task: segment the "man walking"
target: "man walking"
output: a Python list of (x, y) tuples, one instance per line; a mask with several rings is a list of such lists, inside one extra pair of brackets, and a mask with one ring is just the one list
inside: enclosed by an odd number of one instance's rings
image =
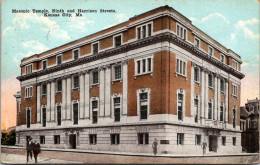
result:
[(152, 146), (154, 154), (155, 156), (157, 153), (157, 148), (158, 142), (157, 144), (157, 139), (155, 138), (153, 143)]
[(203, 155), (207, 154), (206, 153), (207, 144), (205, 140), (206, 139), (204, 139), (201, 146), (203, 150)]
[(32, 137), (29, 137), (28, 139), (26, 148), (27, 152), (27, 164), (29, 160), (29, 154), (32, 160), (32, 146), (33, 148), (32, 143)]

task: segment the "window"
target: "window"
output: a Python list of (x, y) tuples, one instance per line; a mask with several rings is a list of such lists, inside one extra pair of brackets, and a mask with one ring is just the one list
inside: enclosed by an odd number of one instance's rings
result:
[(30, 87), (26, 87), (25, 90), (25, 98), (28, 98), (33, 97), (33, 88), (31, 85)]
[(234, 106), (233, 109), (233, 128), (236, 128), (236, 106)]
[(42, 126), (45, 127), (46, 127), (46, 108), (42, 108), (42, 119), (43, 117), (42, 122)]
[(26, 65), (26, 74), (28, 74), (32, 73), (32, 64), (28, 64), (30, 65)]
[(45, 60), (42, 62), (43, 68), (43, 70), (47, 69), (47, 60)]
[(184, 134), (182, 133), (177, 133), (177, 145), (183, 145), (184, 143)]
[(60, 135), (54, 135), (54, 144), (60, 144)]
[(121, 65), (117, 65), (119, 66), (115, 66), (114, 69), (114, 80), (120, 80), (121, 78)]
[(97, 123), (98, 119), (98, 101), (96, 100), (94, 101), (92, 101), (92, 116), (93, 122), (92, 120), (93, 124), (96, 123)]
[(97, 135), (95, 134), (90, 134), (89, 137), (89, 144), (92, 145), (96, 145), (97, 143)]
[(208, 119), (212, 119), (212, 103), (211, 100), (208, 104)]
[(151, 23), (137, 27), (137, 39), (143, 39), (152, 35), (152, 24)]
[(224, 104), (222, 103), (220, 107), (220, 121), (223, 121), (224, 117)]
[(199, 82), (199, 79), (200, 75), (199, 77), (200, 71), (199, 73), (199, 68), (195, 67), (197, 68), (194, 68), (194, 80), (195, 82)]
[(94, 54), (98, 54), (98, 43), (96, 43), (92, 45), (93, 54), (96, 55)]
[(43, 84), (42, 87), (42, 95), (46, 95), (47, 93), (47, 84)]
[(140, 96), (140, 101), (147, 101), (148, 95), (147, 97), (147, 93), (141, 93)]
[(178, 74), (185, 76), (186, 76), (186, 62), (182, 61), (184, 60), (177, 59), (176, 68), (177, 75)]
[(79, 76), (74, 76), (73, 79), (73, 87), (74, 89), (79, 88)]
[(110, 135), (111, 141), (111, 145), (116, 145), (120, 144), (120, 138), (119, 134), (112, 134)]
[(28, 106), (26, 109), (26, 118), (27, 128), (30, 128), (31, 122), (31, 110)]
[(220, 81), (220, 88), (221, 92), (225, 92), (225, 82), (222, 78)]
[(78, 103), (74, 103), (73, 106), (73, 124), (76, 125), (78, 124)]
[(140, 120), (146, 119), (148, 118), (150, 106), (149, 107), (150, 93), (150, 89), (148, 88), (142, 88), (144, 89), (139, 89), (137, 92), (137, 104), (138, 112), (138, 116), (140, 116)]
[(237, 97), (238, 95), (238, 87), (236, 85), (232, 84), (232, 96), (233, 96)]
[(224, 136), (222, 136), (222, 146), (225, 146), (226, 144), (226, 137)]
[(201, 144), (201, 135), (196, 135), (195, 138), (195, 145), (200, 146)]
[(61, 92), (62, 90), (62, 80), (58, 80), (57, 83), (57, 92)]
[(74, 60), (78, 60), (79, 58), (79, 49), (75, 49), (77, 50), (73, 50), (73, 54)]
[(238, 62), (234, 60), (232, 60), (232, 65), (233, 69), (238, 70)]
[(208, 51), (209, 55), (211, 55), (212, 57), (213, 53), (213, 48), (211, 47), (210, 46), (208, 50), (209, 52)]
[(57, 63), (58, 65), (62, 64), (62, 55), (58, 55), (57, 58)]
[(199, 102), (198, 98), (195, 98), (194, 100), (195, 112), (196, 110), (195, 115), (195, 121), (197, 124), (198, 120), (198, 102)]
[(58, 126), (61, 125), (61, 107), (59, 104), (57, 107), (57, 124)]
[(149, 133), (138, 133), (138, 145), (148, 145), (149, 143)]
[(225, 63), (223, 62), (225, 62), (225, 57), (222, 53), (221, 56), (221, 62)]
[(140, 119), (147, 119), (147, 105), (141, 105), (141, 114)]
[(121, 44), (122, 40), (121, 42), (122, 35), (117, 35), (119, 36), (114, 37), (114, 46), (116, 47), (121, 46)]
[(18, 110), (19, 113), (21, 113), (21, 103), (19, 103)]
[(233, 146), (236, 146), (236, 137), (233, 137), (232, 140)]
[(120, 97), (116, 97), (115, 99), (114, 97), (114, 115), (115, 121), (120, 121)]
[(214, 75), (210, 74), (208, 76), (208, 84), (209, 88), (213, 88), (213, 76)]
[(200, 40), (196, 38), (195, 39), (195, 47), (199, 48), (200, 46)]
[(186, 28), (185, 28), (182, 26), (178, 24), (177, 25), (177, 36), (181, 38), (182, 39), (186, 40), (187, 31)]
[(45, 144), (45, 136), (40, 136), (40, 144)]
[(183, 98), (183, 94), (182, 93), (178, 93), (178, 120), (183, 120), (183, 101), (184, 103)]
[(145, 58), (139, 59), (135, 61), (136, 70), (135, 74), (136, 72), (136, 75), (144, 74), (149, 73), (151, 73), (153, 69), (152, 62), (152, 57), (147, 57)]
[(93, 85), (100, 83), (99, 82), (98, 71), (94, 71), (93, 73), (92, 71), (93, 81)]

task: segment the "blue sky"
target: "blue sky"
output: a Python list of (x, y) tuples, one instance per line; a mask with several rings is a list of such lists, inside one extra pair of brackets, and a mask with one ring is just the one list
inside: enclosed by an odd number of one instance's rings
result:
[[(252, 99), (259, 95), (259, 5), (259, 1), (255, 0), (163, 0), (84, 0), (4, 0), (2, 3), (2, 43), (1, 70), (2, 98), (7, 97), (4, 92), (11, 94), (9, 86), (11, 82), (14, 91), (19, 89), (19, 83), (15, 78), (20, 75), (20, 70), (19, 66), (22, 58), (27, 57), (36, 53), (39, 53), (96, 32), (108, 27), (119, 23), (125, 21), (134, 16), (161, 6), (168, 5), (178, 11), (191, 20), (194, 25), (228, 48), (239, 54), (244, 62), (242, 66), (242, 71), (246, 76), (242, 83), (242, 103), (246, 102), (246, 98)], [(66, 17), (43, 17), (43, 14), (36, 14), (32, 13), (26, 14), (21, 13), (19, 14), (11, 13), (12, 9), (30, 9), (28, 10), (37, 9), (38, 10), (47, 9), (51, 12), (51, 9), (97, 9), (114, 9), (117, 13), (87, 13), (81, 18), (74, 17), (70, 18)], [(247, 85), (255, 87), (249, 89)], [(5, 108), (2, 101), (1, 108)]]

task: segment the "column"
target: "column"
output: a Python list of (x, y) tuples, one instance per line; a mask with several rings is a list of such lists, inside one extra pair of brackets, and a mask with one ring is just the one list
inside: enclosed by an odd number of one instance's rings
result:
[(84, 106), (85, 108), (84, 103), (85, 99), (84, 96), (85, 88), (84, 90), (85, 85), (84, 80), (85, 82), (85, 75), (82, 73), (81, 72), (79, 79), (80, 83), (79, 81), (80, 91), (80, 96), (79, 103), (80, 101), (79, 112), (79, 118), (82, 119), (83, 119), (84, 115)]
[(50, 112), (51, 108), (50, 110), (51, 106), (51, 102), (50, 104), (51, 98), (50, 92), (51, 90), (51, 86), (50, 82), (47, 82), (47, 100), (46, 113), (47, 111), (46, 116), (47, 122), (50, 122), (51, 118), (50, 114), (51, 116)]
[(228, 122), (228, 99), (229, 91), (228, 80), (225, 80), (225, 108), (224, 110), (225, 114), (225, 118), (224, 120), (227, 124)]
[(201, 112), (200, 113), (201, 124), (204, 125), (205, 117), (205, 99), (204, 101), (205, 97), (205, 71), (203, 67), (201, 70), (201, 93), (200, 106), (201, 104), (200, 109)]
[(51, 98), (51, 107), (50, 111), (51, 115), (51, 122), (55, 122), (56, 113), (55, 110), (56, 112), (55, 108), (56, 110), (55, 105), (55, 80), (52, 80), (51, 83), (51, 92), (50, 90)]
[(66, 79), (67, 78), (63, 77), (62, 82), (62, 120), (66, 120), (66, 88), (67, 90), (66, 85)]
[(84, 97), (85, 101), (85, 109), (84, 118), (89, 118), (90, 116), (90, 111), (89, 113), (90, 109), (89, 107), (90, 105), (89, 90), (89, 72), (86, 72), (85, 77), (85, 82), (84, 80), (85, 86), (85, 99)]
[(102, 117), (104, 116), (104, 111), (105, 113), (104, 108), (105, 108), (104, 103), (105, 99), (104, 101), (105, 98), (104, 97), (105, 92), (104, 89), (105, 91), (104, 84), (105, 86), (104, 82), (105, 84), (104, 68), (100, 68), (99, 71), (100, 69), (99, 73), (100, 73), (99, 79), (100, 77), (99, 88), (99, 98), (100, 96), (99, 101), (100, 101), (99, 104), (100, 105), (99, 108), (100, 106), (99, 111), (99, 116), (103, 116)]
[(190, 106), (191, 110), (191, 117), (194, 123), (195, 119), (195, 115), (196, 116), (195, 112), (194, 103), (194, 83), (195, 85), (194, 78), (194, 65), (195, 65), (192, 61), (191, 68), (191, 108)]
[(122, 100), (123, 104), (123, 109), (122, 113), (123, 115), (127, 115), (128, 111), (128, 62), (126, 59), (123, 63), (123, 74), (122, 72), (123, 78), (123, 96), (122, 94), (123, 98)]
[(72, 110), (71, 105), (71, 76), (67, 77), (67, 96), (66, 100), (67, 104), (66, 109), (67, 107), (66, 112), (67, 110), (66, 116), (67, 114), (66, 119), (67, 120), (71, 120), (71, 108)]
[(110, 100), (111, 92), (111, 68), (112, 67), (108, 66), (105, 71), (105, 116), (110, 116), (111, 112), (111, 98)]
[(41, 91), (41, 86), (39, 83), (37, 86), (37, 123), (41, 123), (41, 101), (40, 103), (41, 97), (40, 98)]
[(210, 71), (206, 70), (205, 75), (205, 102), (204, 106), (206, 107), (204, 107), (205, 113), (205, 119), (208, 119), (208, 101), (209, 103), (208, 96), (209, 91), (208, 84), (208, 76), (209, 72)]
[(218, 91), (218, 87), (219, 89), (218, 84), (218, 78), (217, 74), (215, 74), (214, 79), (214, 86), (215, 84), (214, 89), (214, 109), (213, 107), (214, 111), (213, 116), (214, 116), (213, 119), (216, 120), (218, 119), (217, 114), (218, 116), (218, 95), (217, 97)]
[(218, 81), (217, 82), (218, 86), (217, 95), (217, 101), (218, 99), (217, 104), (217, 108), (218, 116), (217, 120), (220, 120), (220, 111), (221, 101), (220, 94), (221, 96), (220, 82), (220, 77), (218, 77)]

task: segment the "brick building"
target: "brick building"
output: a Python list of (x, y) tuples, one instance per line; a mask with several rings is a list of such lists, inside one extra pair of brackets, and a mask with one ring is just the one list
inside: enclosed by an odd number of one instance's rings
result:
[(21, 83), (21, 111), (18, 115), (17, 130), (17, 145), (24, 146), (27, 137), (31, 136), (40, 141), (43, 147), (58, 148), (69, 148), (95, 150), (129, 152), (152, 152), (152, 144), (155, 138), (158, 140), (158, 153), (187, 154), (201, 154), (201, 143), (204, 139), (208, 143), (207, 151), (219, 153), (237, 153), (242, 152), (241, 144), (240, 117), (240, 81), (244, 76), (240, 71), (241, 60), (239, 55), (226, 48), (193, 25), (191, 21), (170, 7), (164, 6), (133, 17), (127, 21), (112, 27), (39, 54), (33, 55), (21, 61), (21, 74), (18, 78)]

